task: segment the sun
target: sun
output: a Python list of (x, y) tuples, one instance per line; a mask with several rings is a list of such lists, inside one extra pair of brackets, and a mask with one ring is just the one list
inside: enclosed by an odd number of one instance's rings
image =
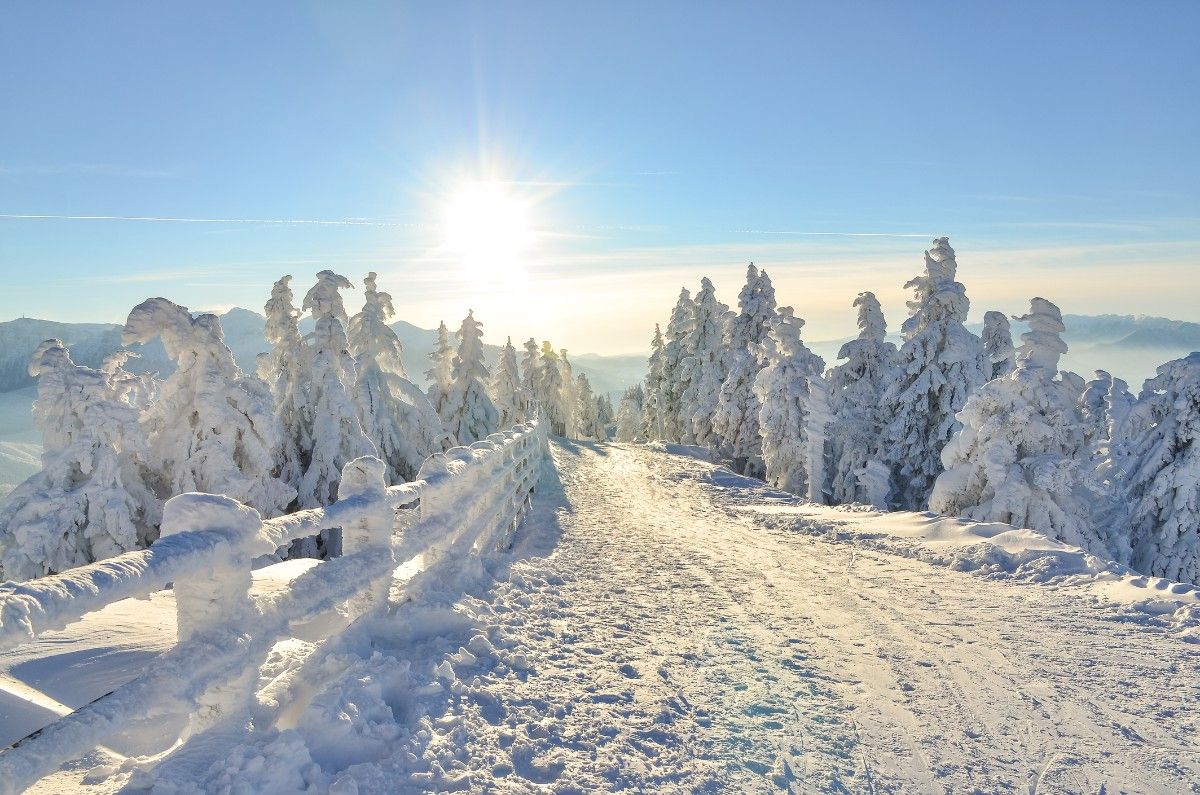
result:
[(443, 222), (443, 244), (448, 253), (459, 261), (466, 275), (475, 280), (507, 281), (524, 273), (523, 258), (535, 238), (530, 226), (530, 203), (512, 193), (500, 182), (473, 182), (462, 186), (452, 194), (446, 203)]

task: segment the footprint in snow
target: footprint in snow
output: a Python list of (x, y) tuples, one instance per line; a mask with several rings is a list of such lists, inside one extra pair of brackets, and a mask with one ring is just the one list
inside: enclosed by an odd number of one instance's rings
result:
[(618, 669), (622, 674), (628, 678), (635, 679), (640, 678), (640, 674), (635, 667), (627, 663), (623, 665)]

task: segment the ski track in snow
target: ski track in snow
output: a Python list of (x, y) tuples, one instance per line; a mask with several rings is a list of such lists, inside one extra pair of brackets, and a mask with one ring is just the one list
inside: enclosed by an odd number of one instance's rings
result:
[[(762, 522), (743, 506), (781, 500), (778, 491), (715, 486), (712, 465), (635, 445), (552, 444), (558, 471), (548, 469), (513, 556), (463, 594), (433, 592), (366, 626), (320, 663), (321, 686), (295, 689), (280, 732), (215, 732), (184, 745), (176, 758), (128, 782), (128, 791), (195, 792), (237, 782), (253, 791), (413, 792), (459, 790), (503, 792), (1021, 792), (1200, 792), (1199, 645), (1182, 642), (1156, 620), (1131, 621), (1065, 590), (987, 578)], [(286, 660), (262, 679), (286, 680)]]

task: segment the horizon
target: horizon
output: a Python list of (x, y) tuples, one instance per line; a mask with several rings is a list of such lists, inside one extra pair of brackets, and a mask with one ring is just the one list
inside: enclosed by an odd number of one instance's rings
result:
[[(20, 7), (1, 36), (13, 118), (0, 135), (0, 260), (43, 277), (14, 284), (0, 297), (0, 316), (36, 314), (118, 324), (141, 299), (158, 294), (189, 306), (261, 308), (276, 277), (291, 272), (299, 289), (327, 266), (358, 284), (369, 269), (395, 300), (398, 318), (427, 329), (476, 309), (489, 339), (536, 337), (605, 356), (642, 352), (679, 292), (707, 275), (732, 307), (749, 261), (771, 272), (782, 304), (793, 305), (813, 340), (854, 334), (853, 296), (868, 289), (877, 293), (892, 329), (906, 316), (904, 283), (921, 270), (921, 253), (935, 236), (950, 235), (976, 321), (989, 309), (1023, 313), (1033, 288), (1071, 314), (1139, 314), (1200, 321), (1192, 296), (1200, 287), (1200, 160), (1193, 145), (1200, 114), (1175, 88), (1200, 60), (1187, 38), (1200, 15), (1196, 5), (1163, 3), (1146, 8), (1082, 4), (1005, 11), (927, 3), (914, 8), (787, 8), (756, 16), (718, 7), (619, 4), (602, 11), (534, 3), (514, 26), (501, 6), (459, 2), (432, 8), (378, 4), (335, 15), (324, 8), (220, 3), (200, 10), (123, 4), (72, 10)], [(1108, 57), (1146, 40), (1136, 59)], [(602, 66), (594, 53), (619, 53)]]

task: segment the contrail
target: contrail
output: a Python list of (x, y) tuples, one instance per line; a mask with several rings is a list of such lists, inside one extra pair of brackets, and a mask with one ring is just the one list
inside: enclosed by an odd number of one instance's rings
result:
[(363, 219), (266, 219), (244, 218), (196, 218), (149, 216), (81, 215), (43, 214), (22, 214), (0, 213), (0, 219), (67, 220), (186, 223), (201, 224), (240, 224), (285, 225), (350, 226), (399, 227), (417, 228), (424, 225), (419, 224)]

